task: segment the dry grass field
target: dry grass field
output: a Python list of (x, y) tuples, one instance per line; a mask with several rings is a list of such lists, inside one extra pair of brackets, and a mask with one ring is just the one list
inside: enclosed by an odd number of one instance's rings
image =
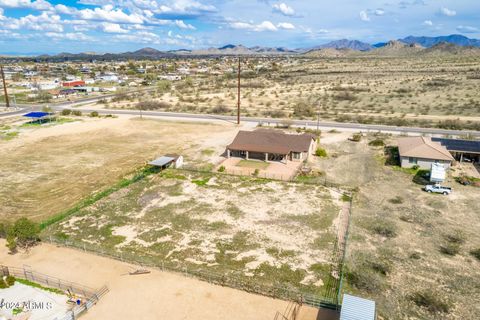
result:
[(330, 267), (342, 207), (349, 204), (342, 201), (341, 194), (319, 186), (299, 183), (287, 183), (244, 177), (217, 175), (179, 170), (168, 170), (145, 179), (115, 193), (80, 211), (69, 219), (48, 228), (45, 234), (61, 240), (74, 241), (82, 248), (82, 243), (99, 251), (100, 249), (130, 257), (135, 261), (184, 265), (188, 268), (222, 273), (269, 285), (280, 285), (322, 295), (330, 276)]
[[(480, 94), (476, 88), (480, 85), (480, 58), (476, 56), (450, 55), (446, 56), (396, 57), (379, 57), (373, 56), (309, 59), (304, 58), (278, 59), (267, 62), (252, 58), (245, 62), (245, 68), (242, 93), (243, 109), (246, 115), (282, 118), (316, 118), (319, 111), (322, 119), (349, 122), (376, 123), (407, 125), (437, 126), (446, 128), (467, 127), (480, 129)], [(200, 112), (218, 114), (234, 114), (236, 104), (236, 78), (232, 73), (221, 76), (195, 75), (167, 87), (163, 86), (154, 94), (137, 96), (121, 94), (115, 99), (115, 103), (107, 102), (106, 107), (134, 109), (139, 108), (187, 112)]]
[[(381, 316), (386, 319), (476, 319), (480, 311), (478, 304), (470, 302), (480, 300), (480, 262), (478, 252), (480, 248), (480, 236), (477, 229), (480, 224), (480, 188), (460, 185), (450, 177), (444, 184), (453, 187), (454, 192), (449, 196), (429, 194), (421, 190), (423, 181), (411, 173), (386, 164), (386, 158), (383, 147), (369, 147), (368, 142), (376, 137), (369, 137), (358, 143), (346, 141), (346, 135), (337, 134), (337, 138), (327, 137), (321, 141), (329, 154), (329, 158), (317, 159), (312, 165), (319, 170), (325, 170), (325, 176), (358, 188), (353, 203), (350, 239), (348, 247), (346, 282), (344, 290), (375, 299)], [(384, 141), (389, 145), (395, 145), (395, 139), (385, 136)], [(454, 173), (466, 170), (465, 166), (453, 167)], [(469, 170), (475, 170), (470, 163)]]
[[(8, 139), (0, 139), (0, 165), (2, 169), (0, 173), (0, 205), (1, 209), (0, 218), (11, 220), (24, 216), (40, 221), (48, 217), (71, 207), (80, 200), (89, 195), (113, 184), (151, 160), (166, 153), (176, 153), (183, 154), (187, 161), (206, 162), (223, 151), (223, 147), (233, 138), (237, 129), (233, 126), (223, 125), (176, 123), (126, 117), (95, 119), (84, 117), (77, 121), (53, 125), (26, 127), (21, 125), (26, 121), (18, 118), (3, 119), (1, 126), (8, 128), (8, 132), (15, 132), (14, 136)], [(203, 150), (210, 150), (207, 154)]]

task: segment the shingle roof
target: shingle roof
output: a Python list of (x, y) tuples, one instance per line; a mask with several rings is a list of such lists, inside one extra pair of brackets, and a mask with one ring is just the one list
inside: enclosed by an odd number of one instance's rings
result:
[(418, 137), (406, 137), (398, 139), (399, 151), (400, 156), (409, 157), (413, 157), (426, 159), (443, 160), (449, 160), (453, 161), (455, 159), (453, 157), (447, 149), (439, 143), (433, 141), (429, 138), (420, 136)]
[(252, 152), (262, 152), (280, 154), (288, 154), (291, 152), (307, 152), (314, 137), (308, 134), (287, 134), (283, 132), (274, 130), (258, 130), (254, 131), (240, 131), (237, 135), (234, 140), (227, 148), (231, 150), (247, 151)]

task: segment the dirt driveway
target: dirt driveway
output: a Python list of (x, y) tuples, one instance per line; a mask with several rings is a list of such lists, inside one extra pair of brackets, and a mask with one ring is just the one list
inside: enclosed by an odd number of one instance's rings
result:
[[(44, 244), (35, 247), (28, 253), (20, 253), (12, 256), (7, 253), (4, 240), (0, 240), (0, 260), (2, 264), (20, 267), (27, 264), (34, 270), (71, 281), (94, 287), (100, 287), (105, 284), (109, 287), (110, 292), (93, 308), (82, 318), (86, 320), (141, 319), (167, 319), (171, 320), (200, 319), (264, 320), (273, 319), (277, 311), (283, 311), (287, 306), (287, 302), (273, 299), (207, 283), (175, 274), (152, 270), (151, 274), (135, 276), (125, 275), (133, 268), (128, 264), (70, 249)], [(299, 320), (317, 320), (318, 310), (303, 306)]]

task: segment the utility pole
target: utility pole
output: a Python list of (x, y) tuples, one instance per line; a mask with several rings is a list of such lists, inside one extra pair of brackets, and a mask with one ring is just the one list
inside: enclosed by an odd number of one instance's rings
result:
[(4, 90), (5, 98), (6, 107), (9, 108), (10, 106), (8, 94), (7, 89), (5, 77), (3, 67), (4, 66), (0, 65), (0, 72), (2, 77), (3, 85)]
[(242, 58), (238, 57), (238, 92), (237, 113), (237, 123), (239, 126), (240, 122), (240, 115), (241, 99), (240, 95), (241, 91), (241, 59)]

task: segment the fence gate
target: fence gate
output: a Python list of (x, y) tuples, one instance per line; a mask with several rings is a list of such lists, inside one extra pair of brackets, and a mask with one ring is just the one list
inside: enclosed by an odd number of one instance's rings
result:
[(1, 267), (2, 275), (3, 276), (8, 276), (10, 275), (9, 270), (9, 268), (5, 266), (3, 266)]

